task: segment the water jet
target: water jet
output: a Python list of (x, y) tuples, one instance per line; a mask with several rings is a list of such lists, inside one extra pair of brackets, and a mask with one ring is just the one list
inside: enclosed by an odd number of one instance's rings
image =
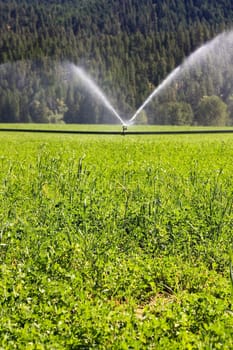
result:
[[(197, 49), (192, 53), (162, 81), (146, 99), (129, 120), (123, 119), (110, 102), (106, 95), (103, 92), (83, 69), (71, 63), (66, 64), (66, 67), (69, 71), (74, 82), (79, 83), (95, 98), (101, 102), (118, 120), (122, 126), (122, 134), (125, 134), (127, 127), (133, 124), (138, 117), (141, 111), (156, 97), (157, 97), (167, 89), (173, 83), (179, 81), (185, 82), (184, 85), (188, 86), (189, 80), (192, 79), (197, 79), (195, 75), (195, 70), (197, 66), (202, 67), (206, 75), (213, 74), (213, 70), (220, 70), (223, 72), (227, 67), (232, 65), (233, 53), (233, 44), (232, 46), (233, 38), (233, 31), (223, 32)], [(207, 65), (211, 62), (211, 68)]]
[(80, 80), (81, 83), (88, 92), (93, 95), (94, 98), (101, 101), (108, 110), (113, 113), (114, 116), (119, 120), (122, 125), (125, 125), (125, 121), (123, 120), (119, 114), (112, 105), (109, 100), (103, 92), (97, 85), (88, 75), (83, 69), (70, 63), (66, 64), (66, 68), (71, 72), (74, 79), (76, 78)]
[(203, 66), (204, 65), (208, 66), (208, 63), (214, 60), (214, 69), (225, 69), (227, 66), (232, 65), (233, 52), (232, 54), (229, 49), (233, 47), (233, 31), (221, 33), (211, 40), (207, 42), (197, 49), (186, 58), (185, 58), (183, 62), (171, 72), (149, 96), (142, 104), (134, 114), (128, 121), (130, 123), (134, 121), (140, 113), (150, 102), (153, 98), (157, 96), (166, 88), (173, 82), (177, 79), (182, 79), (186, 72), (192, 70), (197, 65)]

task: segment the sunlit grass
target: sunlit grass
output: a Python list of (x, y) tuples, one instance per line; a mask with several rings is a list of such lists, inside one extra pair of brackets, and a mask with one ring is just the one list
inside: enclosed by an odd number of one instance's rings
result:
[(233, 200), (232, 174), (233, 170), (233, 139), (231, 135), (134, 136), (126, 137), (120, 136), (16, 133), (4, 132), (0, 134), (1, 147), (0, 152), (0, 207), (1, 317), (0, 344), (3, 349), (47, 348), (62, 349), (82, 348), (87, 349), (148, 349), (229, 348), (233, 346), (232, 290), (229, 271), (232, 246)]

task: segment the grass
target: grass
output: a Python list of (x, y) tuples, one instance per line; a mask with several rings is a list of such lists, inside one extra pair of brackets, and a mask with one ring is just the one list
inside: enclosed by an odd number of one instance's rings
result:
[(161, 349), (165, 347), (169, 349), (233, 349), (233, 319), (230, 263), (232, 248), (233, 140), (231, 135), (134, 136), (125, 138), (121, 136), (96, 136), (1, 133), (0, 172), (0, 247), (1, 277), (0, 294), (1, 306), (0, 349)]

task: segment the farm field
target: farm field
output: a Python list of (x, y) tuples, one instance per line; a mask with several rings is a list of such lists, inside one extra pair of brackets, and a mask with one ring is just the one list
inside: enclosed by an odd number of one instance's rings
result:
[(127, 136), (104, 136), (19, 133), (1, 132), (0, 137), (0, 202), (0, 280), (0, 349), (181, 349), (233, 349), (233, 295), (230, 267), (233, 243), (232, 229), (233, 223), (233, 135)]

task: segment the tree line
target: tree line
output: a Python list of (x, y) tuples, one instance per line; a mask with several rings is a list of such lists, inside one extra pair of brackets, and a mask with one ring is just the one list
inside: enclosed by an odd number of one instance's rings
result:
[[(127, 117), (132, 115), (145, 99), (175, 67), (179, 66), (185, 58), (202, 44), (224, 30), (231, 28), (233, 11), (232, 0), (220, 1), (178, 0), (70, 0), (66, 1), (58, 0), (43, 1), (31, 0), (14, 0), (0, 2), (0, 122), (28, 122), (113, 123), (117, 120), (86, 91), (64, 79), (56, 70), (60, 62), (69, 61), (82, 66), (93, 78), (105, 93), (119, 112)], [(233, 93), (231, 84), (222, 70), (219, 75), (203, 75), (203, 79), (193, 77), (184, 79), (183, 86), (172, 85), (167, 93), (151, 103), (139, 119), (143, 122), (166, 124), (232, 124), (233, 117), (232, 106)], [(208, 116), (203, 108), (208, 103), (218, 107), (220, 116), (217, 120)]]

